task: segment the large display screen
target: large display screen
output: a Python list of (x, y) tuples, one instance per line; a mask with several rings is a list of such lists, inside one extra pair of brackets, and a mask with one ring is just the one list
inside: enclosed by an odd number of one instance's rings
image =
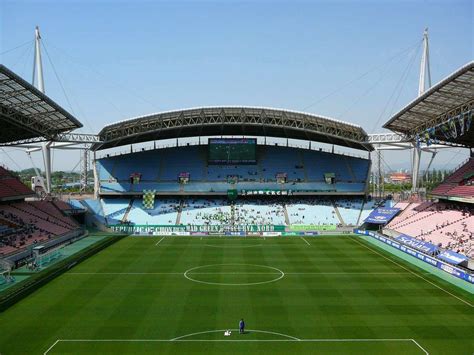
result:
[(257, 160), (256, 158), (257, 142), (256, 138), (209, 138), (208, 143), (208, 164), (256, 164)]

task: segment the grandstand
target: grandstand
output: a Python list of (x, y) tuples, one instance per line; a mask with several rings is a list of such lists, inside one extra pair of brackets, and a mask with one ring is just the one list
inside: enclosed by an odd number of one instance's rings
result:
[[(136, 118), (107, 126), (99, 133), (101, 142), (91, 148), (98, 151), (130, 144), (130, 133), (134, 136), (133, 144), (172, 137), (177, 139), (175, 146), (149, 149), (134, 151), (132, 146), (129, 153), (112, 155), (108, 152), (95, 160), (96, 194), (99, 202), (85, 200), (81, 202), (95, 217), (95, 222), (105, 228), (125, 226), (131, 231), (135, 225), (143, 232), (143, 226), (154, 227), (179, 226), (198, 229), (229, 230), (246, 230), (246, 226), (262, 226), (289, 231), (298, 228), (302, 231), (347, 230), (359, 224), (367, 199), (370, 159), (359, 156), (366, 153), (370, 157), (371, 145), (366, 143), (366, 134), (361, 127), (320, 116), (278, 109), (247, 107), (206, 107), (155, 114)], [(312, 147), (312, 139), (358, 150), (360, 155), (340, 154)], [(302, 129), (307, 146), (292, 147), (267, 141), (266, 136), (302, 139)], [(179, 144), (179, 139), (197, 134), (208, 137), (218, 132), (221, 138), (211, 138), (195, 143)], [(143, 204), (144, 191), (153, 191), (156, 196), (154, 208), (146, 209)], [(230, 134), (265, 136), (264, 142), (257, 143), (256, 138), (229, 138)]]
[(124, 224), (142, 226), (146, 225), (153, 226), (174, 226), (178, 225), (189, 226), (221, 226), (223, 231), (228, 226), (259, 225), (299, 226), (304, 225), (311, 229), (320, 230), (326, 227), (332, 229), (350, 227), (356, 227), (373, 209), (375, 205), (371, 202), (364, 202), (364, 198), (356, 198), (302, 197), (285, 198), (281, 197), (241, 197), (232, 201), (222, 197), (204, 197), (200, 196), (180, 198), (168, 196), (156, 199), (154, 208), (150, 210), (144, 208), (141, 198), (121, 198), (105, 197), (99, 200), (86, 200), (80, 201), (81, 205), (93, 213), (97, 222), (109, 227)]
[(410, 103), (387, 122), (384, 127), (413, 138), (418, 142), (422, 141), (428, 144), (442, 144), (459, 146), (470, 149), (470, 157), (440, 184), (431, 191), (431, 200), (422, 202), (416, 201), (405, 201), (395, 205), (402, 211), (385, 226), (383, 231), (386, 235), (393, 236), (404, 235), (428, 242), (440, 248), (450, 250), (470, 258), (474, 258), (474, 158), (473, 150), (474, 146), (474, 128), (471, 123), (474, 113), (474, 62), (470, 62), (428, 90), (422, 95)]
[(474, 158), (470, 158), (458, 168), (431, 192), (432, 196), (440, 199), (457, 200), (463, 202), (469, 202), (474, 203)]
[[(145, 190), (155, 189), (158, 194), (189, 194), (206, 193), (227, 194), (228, 189), (247, 190), (272, 189), (312, 194), (347, 195), (365, 195), (368, 188), (367, 184), (370, 165), (370, 161), (366, 159), (314, 150), (262, 145), (257, 146), (257, 163), (253, 165), (209, 165), (207, 159), (207, 145), (196, 145), (152, 150), (102, 158), (96, 161), (97, 174), (99, 178), (101, 195), (138, 194)], [(181, 186), (177, 178), (181, 172), (189, 173), (189, 181)], [(130, 176), (138, 172), (141, 176), (139, 183), (131, 183)], [(276, 178), (280, 172), (286, 175), (284, 183), (279, 183)], [(329, 173), (334, 174), (334, 181), (327, 183), (324, 176)]]
[(425, 202), (421, 203), (412, 203), (405, 207), (400, 215), (392, 220), (386, 227), (386, 232), (393, 230), (434, 244), (440, 247), (450, 249), (470, 257), (474, 257), (474, 207), (467, 205), (460, 205), (452, 203), (438, 202)]
[[(0, 166), (0, 258), (6, 258), (13, 262), (27, 258), (31, 255), (31, 246), (36, 245), (44, 245), (47, 249), (84, 234), (83, 228), (71, 217), (66, 213), (70, 206), (60, 201), (46, 200), (39, 200), (34, 192), (4, 168)], [(4, 66), (0, 64), (0, 90), (2, 94), (0, 98), (0, 122), (2, 126), (0, 133), (0, 144), (7, 145), (30, 141), (41, 141), (52, 139), (56, 136), (82, 126), (76, 119), (37, 89)]]
[(7, 170), (0, 166), (0, 201), (4, 201), (13, 200), (24, 197), (30, 197), (34, 195), (34, 192), (23, 184)]
[[(100, 228), (146, 233), (157, 228), (168, 232), (168, 227), (184, 228), (188, 231), (206, 232), (245, 231), (250, 226), (255, 229), (278, 230), (287, 232), (348, 231), (359, 223), (371, 203), (367, 200), (371, 145), (365, 142), (367, 135), (361, 127), (317, 115), (278, 109), (247, 107), (205, 107), (154, 114), (131, 119), (107, 126), (99, 133), (101, 142), (91, 146), (96, 153), (106, 150), (94, 163), (97, 200), (84, 200), (79, 203), (93, 215), (94, 225)], [(176, 145), (156, 148), (156, 141), (151, 149), (134, 150), (132, 145), (126, 154), (111, 154), (108, 149), (165, 138), (176, 138)], [(307, 143), (296, 147), (275, 143), (271, 138), (305, 139)], [(195, 135), (209, 137), (218, 133), (220, 138), (208, 138), (191, 143), (180, 143), (179, 139)], [(146, 191), (151, 191), (155, 196), (153, 208), (146, 208), (143, 201)], [(333, 144), (330, 152), (311, 145), (311, 140)], [(334, 153), (334, 145), (351, 148), (355, 154)], [(235, 138), (228, 135), (263, 137), (263, 142), (257, 143), (257, 138)]]

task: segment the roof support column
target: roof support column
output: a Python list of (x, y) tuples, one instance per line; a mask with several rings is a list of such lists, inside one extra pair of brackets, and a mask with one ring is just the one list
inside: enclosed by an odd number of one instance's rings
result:
[(51, 188), (52, 184), (51, 181), (51, 146), (52, 142), (48, 142), (43, 144), (42, 145), (42, 149), (44, 164), (46, 179), (46, 191), (49, 195), (51, 192)]
[(384, 176), (382, 168), (382, 150), (378, 148), (377, 153), (377, 168), (378, 172), (377, 181), (377, 194), (380, 199), (383, 197), (384, 193)]
[(86, 147), (83, 152), (82, 159), (81, 174), (80, 189), (80, 193), (85, 193), (87, 189), (88, 184), (89, 158), (89, 151)]
[(94, 184), (94, 198), (97, 199), (99, 198), (99, 178), (97, 170), (96, 153), (96, 151), (93, 151), (93, 166)]
[(415, 146), (413, 151), (413, 155), (412, 176), (412, 193), (416, 193), (418, 192), (418, 188), (419, 182), (418, 183), (419, 177), (419, 170), (421, 155), (421, 151), (420, 147)]

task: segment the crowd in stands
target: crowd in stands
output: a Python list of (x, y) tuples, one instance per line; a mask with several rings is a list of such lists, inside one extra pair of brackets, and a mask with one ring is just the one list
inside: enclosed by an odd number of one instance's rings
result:
[(43, 240), (47, 240), (51, 238), (51, 234), (44, 230), (40, 229), (37, 225), (37, 219), (31, 218), (25, 220), (15, 214), (0, 208), (0, 221), (4, 226), (9, 225), (8, 230), (2, 237), (0, 241), (0, 255), (6, 255), (21, 249), (30, 244), (35, 244)]
[(189, 199), (182, 201), (182, 208), (180, 224), (189, 225), (231, 225), (233, 220), (230, 205), (225, 199), (204, 199)]
[[(301, 224), (343, 226), (356, 226), (363, 215), (369, 213), (375, 207), (371, 202), (365, 202), (360, 198), (332, 199), (321, 197), (308, 198), (286, 197), (273, 197), (262, 198), (248, 197), (230, 201), (226, 198), (219, 197), (211, 198), (198, 197), (181, 199), (177, 198), (156, 198), (154, 208), (150, 210), (144, 209), (142, 199), (137, 198), (132, 201), (126, 198), (105, 198), (101, 200), (103, 207), (90, 208), (93, 213), (97, 214), (110, 225), (123, 223), (141, 225), (173, 225), (177, 224), (188, 225), (288, 225)], [(338, 217), (335, 206), (339, 209), (340, 217)], [(89, 203), (85, 205), (95, 205)]]
[(433, 202), (428, 201), (420, 203), (414, 203), (407, 205), (403, 205), (397, 204), (396, 207), (405, 207), (402, 213), (390, 222), (386, 228), (429, 242), (443, 248), (445, 248), (473, 257), (474, 255), (474, 208), (466, 204), (460, 204), (448, 202)]
[(237, 200), (235, 203), (235, 224), (267, 225), (283, 225), (287, 224), (285, 220), (285, 210), (283, 204), (280, 202), (256, 200), (255, 198), (250, 200)]
[(23, 201), (17, 201), (15, 202), (5, 203), (0, 205), (0, 225), (4, 226), (4, 232), (0, 240), (0, 255), (8, 255), (31, 245), (46, 241), (65, 234), (80, 227), (76, 221), (72, 218), (63, 214), (60, 209), (61, 203), (57, 204), (50, 201), (33, 201), (29, 202)]

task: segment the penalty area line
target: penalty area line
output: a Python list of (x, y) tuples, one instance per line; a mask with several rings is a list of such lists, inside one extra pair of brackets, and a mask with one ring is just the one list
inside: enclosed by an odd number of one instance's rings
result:
[(311, 245), (305, 238), (301, 237), (300, 237), (306, 244), (310, 246)]
[(412, 342), (417, 346), (427, 355), (429, 355), (429, 354), (426, 349), (423, 348), (415, 339), (411, 339)]
[(163, 239), (164, 241), (165, 237), (163, 237), (154, 245), (157, 246)]
[(55, 347), (57, 343), (61, 341), (62, 340), (58, 339), (44, 352), (44, 355), (47, 355), (49, 352), (50, 351)]
[(375, 338), (371, 339), (367, 338), (355, 339), (338, 339), (334, 338), (330, 339), (303, 339), (278, 333), (261, 331), (257, 331), (255, 332), (267, 333), (284, 336), (287, 339), (243, 339), (239, 340), (235, 339), (184, 339), (187, 337), (204, 333), (210, 333), (219, 332), (222, 330), (216, 331), (201, 332), (194, 334), (190, 334), (175, 338), (169, 339), (57, 339), (42, 355), (46, 355), (60, 342), (67, 342), (71, 343), (76, 342), (104, 343), (111, 342), (122, 342), (141, 343), (145, 342), (166, 343), (193, 342), (243, 342), (241, 343), (250, 342), (302, 342), (300, 343), (309, 342), (320, 343), (335, 342), (348, 343), (352, 342), (356, 343), (361, 342), (409, 342), (415, 344), (425, 355), (429, 355), (428, 351), (425, 349), (414, 339), (393, 338), (393, 339), (388, 338), (380, 339)]

